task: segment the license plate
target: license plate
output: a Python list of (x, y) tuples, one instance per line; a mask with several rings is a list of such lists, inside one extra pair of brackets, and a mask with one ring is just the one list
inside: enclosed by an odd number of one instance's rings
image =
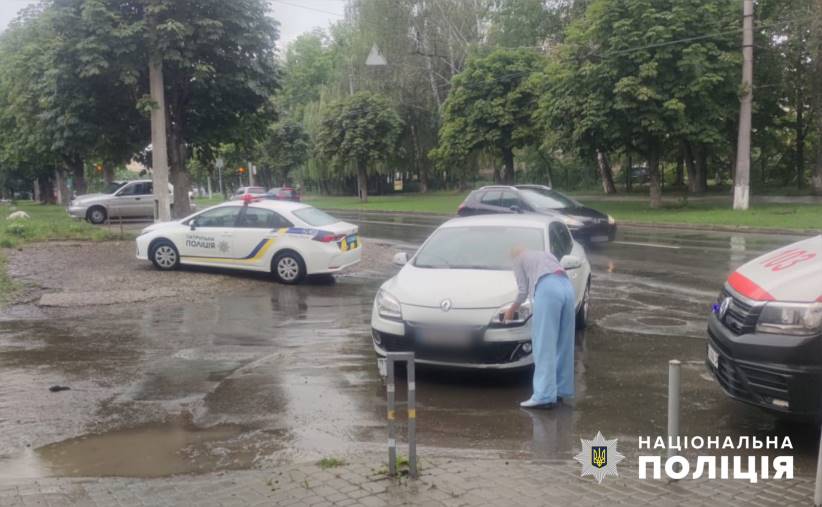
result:
[(598, 235), (596, 236), (592, 236), (591, 239), (592, 242), (607, 242), (610, 238), (606, 235)]
[(714, 369), (718, 369), (719, 361), (719, 355), (717, 351), (709, 344), (707, 350), (707, 355), (708, 361)]
[(446, 347), (467, 347), (471, 342), (471, 333), (463, 330), (435, 329), (427, 330), (419, 330), (417, 334), (418, 343), (425, 346)]

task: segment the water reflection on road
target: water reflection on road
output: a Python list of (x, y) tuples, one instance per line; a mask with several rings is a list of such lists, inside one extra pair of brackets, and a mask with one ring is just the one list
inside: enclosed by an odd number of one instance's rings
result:
[[(98, 317), (59, 322), (5, 320), (0, 328), (0, 478), (49, 475), (124, 475), (151, 476), (225, 468), (243, 468), (294, 459), (310, 459), (384, 445), (385, 400), (370, 341), (368, 323), (374, 291), (391, 272), (377, 273), (367, 265), (332, 282), (325, 280), (293, 288), (264, 281), (244, 294), (224, 295), (192, 303), (164, 302), (152, 305), (102, 310)], [(592, 324), (577, 336), (577, 400), (551, 411), (524, 411), (517, 404), (529, 395), (529, 376), (420, 371), (417, 381), (419, 444), (424, 453), (464, 449), (535, 458), (569, 458), (575, 453), (580, 437), (590, 438), (599, 431), (622, 440), (621, 452), (630, 455), (639, 436), (665, 433), (667, 360), (677, 358), (684, 361), (682, 430), (691, 435), (790, 435), (799, 440), (798, 474), (813, 462), (813, 432), (801, 426), (777, 422), (772, 416), (727, 400), (703, 371), (705, 317), (727, 273), (750, 258), (795, 240), (791, 237), (624, 229), (615, 243), (589, 252), (594, 270)], [(396, 216), (375, 218), (352, 213), (364, 236), (390, 238), (411, 249), (426, 237), (441, 219)], [(45, 387), (57, 383), (71, 385), (72, 391), (50, 394)], [(142, 461), (121, 458), (141, 453), (157, 457), (149, 467)]]

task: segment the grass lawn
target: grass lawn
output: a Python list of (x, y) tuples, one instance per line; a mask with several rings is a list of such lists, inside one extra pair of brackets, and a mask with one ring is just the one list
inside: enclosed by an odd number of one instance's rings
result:
[[(645, 201), (623, 201), (604, 198), (583, 198), (584, 204), (611, 215), (618, 221), (629, 222), (718, 226), (736, 226), (781, 229), (817, 229), (822, 231), (822, 204), (757, 204), (747, 212), (734, 212), (728, 204), (708, 201), (674, 202), (668, 201), (662, 209), (651, 209)], [(433, 192), (428, 194), (408, 194), (369, 197), (369, 202), (363, 205), (354, 197), (306, 196), (305, 202), (321, 208), (334, 209), (435, 213), (453, 215), (467, 193)]]
[[(14, 289), (14, 282), (8, 276), (6, 270), (6, 261), (2, 253), (2, 248), (15, 248), (29, 242), (56, 240), (74, 240), (101, 241), (118, 238), (118, 234), (103, 228), (69, 218), (64, 207), (52, 205), (47, 206), (27, 201), (20, 201), (14, 205), (8, 204), (0, 204), (0, 303), (8, 300)], [(5, 218), (15, 211), (24, 211), (30, 215), (31, 219), (10, 221)]]

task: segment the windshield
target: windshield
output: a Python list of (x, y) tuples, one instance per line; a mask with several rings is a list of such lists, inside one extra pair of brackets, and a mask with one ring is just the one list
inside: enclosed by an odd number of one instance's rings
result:
[(111, 182), (113, 183), (109, 183), (103, 190), (102, 193), (107, 194), (113, 194), (123, 186), (125, 185), (125, 182)]
[(581, 204), (574, 200), (555, 191), (546, 189), (522, 189), (520, 192), (525, 201), (532, 207), (536, 209), (558, 209), (579, 207)]
[(341, 221), (319, 209), (311, 207), (307, 207), (293, 212), (294, 215), (309, 225), (317, 227), (333, 224)]
[(414, 265), (421, 268), (477, 269), (500, 270), (512, 269), (511, 249), (515, 246), (521, 246), (529, 250), (544, 250), (544, 236), (542, 228), (526, 227), (477, 226), (473, 227), (446, 227), (437, 230), (415, 256)]

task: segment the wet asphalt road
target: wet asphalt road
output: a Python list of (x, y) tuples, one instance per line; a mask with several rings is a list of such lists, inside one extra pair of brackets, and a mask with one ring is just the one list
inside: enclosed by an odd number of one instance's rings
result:
[[(120, 475), (149, 476), (257, 466), (295, 459), (314, 459), (383, 446), (386, 437), (384, 391), (371, 348), (368, 322), (374, 293), (396, 268), (383, 272), (359, 268), (332, 281), (321, 280), (295, 288), (263, 281), (242, 292), (179, 303), (169, 300), (147, 305), (121, 305), (92, 316), (44, 321), (38, 318), (0, 320), (0, 481), (23, 477)], [(530, 395), (528, 377), (422, 371), (418, 375), (418, 436), (421, 453), (474, 452), (526, 458), (568, 458), (577, 452), (580, 437), (591, 438), (600, 430), (609, 438), (620, 437), (620, 452), (632, 456), (639, 436), (665, 434), (668, 359), (683, 360), (682, 429), (688, 435), (790, 435), (796, 448), (797, 474), (813, 473), (815, 429), (783, 421), (727, 399), (705, 372), (705, 320), (718, 291), (730, 271), (751, 258), (798, 239), (789, 236), (692, 232), (635, 228), (621, 230), (616, 242), (589, 252), (594, 271), (590, 328), (577, 334), (577, 400), (551, 411), (522, 411), (517, 404)], [(339, 214), (360, 225), (363, 236), (395, 240), (399, 248), (413, 248), (429, 234), (441, 219), (382, 215)], [(47, 385), (69, 385), (73, 390), (49, 394)]]

